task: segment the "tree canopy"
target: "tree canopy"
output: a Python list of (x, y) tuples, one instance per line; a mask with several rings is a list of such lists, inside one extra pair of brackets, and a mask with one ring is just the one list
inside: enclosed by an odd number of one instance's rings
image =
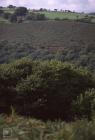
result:
[(15, 15), (18, 16), (25, 16), (28, 12), (28, 11), (26, 7), (18, 7), (15, 11)]

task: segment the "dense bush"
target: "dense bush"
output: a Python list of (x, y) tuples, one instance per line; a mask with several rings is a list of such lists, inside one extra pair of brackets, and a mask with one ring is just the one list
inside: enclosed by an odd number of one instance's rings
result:
[(41, 14), (39, 13), (35, 16), (37, 16), (37, 20), (45, 20), (46, 19), (45, 14)]
[(27, 14), (26, 16), (26, 20), (46, 20), (45, 14), (35, 13), (32, 12), (32, 13)]
[(2, 15), (4, 11), (1, 9), (0, 10), (0, 15)]
[(17, 22), (17, 16), (14, 14), (12, 14), (9, 19), (9, 21), (13, 23)]
[(18, 7), (15, 11), (15, 15), (18, 16), (25, 16), (28, 12), (28, 11), (26, 7)]
[(86, 17), (79, 19), (76, 20), (82, 22), (87, 23), (91, 23), (92, 19), (92, 17), (86, 16)]
[[(44, 21), (46, 22), (40, 21), (31, 21), (31, 23), (25, 24), (1, 24), (0, 27), (0, 35), (1, 33), (0, 40), (0, 51), (0, 63), (8, 62), (12, 60), (13, 59), (19, 59), (19, 58), (28, 56), (33, 58), (34, 59), (39, 59), (37, 58), (46, 59), (55, 59), (63, 61), (67, 61), (78, 65), (79, 66), (83, 66), (88, 68), (91, 70), (95, 71), (95, 41), (94, 35), (95, 37), (95, 31), (94, 24), (92, 24), (70, 21)], [(1, 45), (3, 44), (2, 40), (6, 40), (8, 44)]]
[[(77, 104), (77, 100), (79, 96), (83, 93), (83, 97), (85, 95), (85, 91), (87, 91), (92, 88), (95, 88), (95, 81), (93, 75), (89, 72), (80, 68), (78, 68), (72, 65), (53, 60), (49, 61), (32, 61), (29, 59), (23, 59), (12, 63), (0, 65), (0, 97), (1, 95), (0, 101), (4, 102), (3, 103), (3, 106), (8, 109), (7, 113), (12, 105), (15, 108), (17, 112), (24, 115), (35, 116), (39, 118), (48, 119), (54, 119), (59, 118), (67, 120), (73, 120), (76, 116), (79, 117), (84, 117), (84, 116), (89, 119), (88, 114), (90, 115), (90, 119), (92, 114), (89, 114), (89, 112), (84, 112), (85, 107), (83, 103), (84, 110), (79, 109), (77, 110), (84, 114), (80, 116), (81, 115), (76, 112), (76, 105), (73, 103)], [(3, 109), (1, 105), (1, 110), (3, 113)], [(91, 112), (91, 108), (89, 108), (90, 110)]]
[(9, 20), (11, 15), (13, 14), (7, 12), (5, 13), (3, 13), (3, 17), (4, 19), (8, 19)]
[(30, 13), (26, 15), (26, 20), (36, 20), (36, 14), (34, 13)]
[(87, 91), (83, 94), (80, 94), (77, 98), (77, 99), (74, 103), (74, 109), (76, 109), (76, 112), (77, 116), (81, 118), (82, 115), (85, 119), (86, 116), (89, 120), (91, 120), (91, 116), (95, 115), (95, 89), (90, 89), (92, 90)]
[(10, 6), (6, 6), (11, 9), (16, 8), (16, 6), (12, 5), (8, 5)]
[[(94, 55), (95, 51), (94, 47), (94, 43), (90, 44), (89, 45), (84, 47), (85, 48), (80, 48), (80, 46), (76, 47), (76, 46), (71, 47), (73, 48), (68, 47), (63, 51), (52, 53), (54, 52), (50, 52), (50, 50), (46, 50), (47, 45), (43, 48), (41, 48), (35, 49), (33, 42), (35, 39), (33, 41), (33, 38), (31, 44), (29, 41), (27, 43), (26, 40), (22, 43), (23, 42), (14, 42), (12, 43), (6, 40), (4, 40), (0, 41), (0, 63), (10, 62), (12, 58), (13, 60), (28, 56), (34, 59), (39, 59), (39, 58), (43, 60), (49, 60), (54, 59), (59, 60), (64, 62), (64, 61), (73, 63), (79, 66), (82, 66), (87, 68), (93, 71), (95, 71), (95, 60)], [(26, 39), (28, 40), (28, 38)], [(37, 40), (36, 41), (37, 43)], [(40, 45), (39, 46), (40, 48)]]
[(54, 20), (58, 21), (62, 20), (58, 17), (57, 16)]

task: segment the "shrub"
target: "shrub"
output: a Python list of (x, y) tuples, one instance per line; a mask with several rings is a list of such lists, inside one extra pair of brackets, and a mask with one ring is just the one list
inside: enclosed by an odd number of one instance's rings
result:
[[(50, 61), (52, 62), (47, 61), (45, 62), (38, 64), (37, 63), (38, 67), (34, 67), (34, 70), (33, 75), (32, 75), (28, 77), (19, 84), (17, 86), (17, 90), (19, 94), (22, 94), (24, 99), (22, 99), (22, 101), (24, 100), (25, 105), (24, 112), (28, 112), (26, 114), (30, 113), (29, 114), (31, 115), (31, 111), (33, 115), (34, 115), (45, 118), (49, 118), (53, 119), (56, 115), (56, 118), (61, 118), (66, 120), (74, 118), (75, 113), (72, 110), (72, 105), (73, 100), (76, 100), (78, 95), (80, 95), (81, 92), (84, 91), (89, 88), (94, 87), (93, 83), (90, 79), (90, 76), (88, 72), (87, 76), (83, 71), (83, 75), (81, 72), (82, 71), (73, 70), (75, 69), (73, 66), (69, 65), (64, 65), (63, 63), (55, 61)], [(30, 106), (29, 104), (31, 104), (31, 108)], [(70, 117), (69, 119), (69, 115), (70, 113)], [(81, 80), (81, 84), (80, 82)], [(26, 107), (26, 111), (25, 109)], [(45, 113), (45, 117), (44, 115)]]
[(91, 23), (92, 18), (87, 16), (88, 17), (80, 18), (82, 19), (77, 19), (77, 21), (88, 23)]
[(26, 15), (26, 20), (36, 20), (37, 18), (35, 13), (30, 13)]
[[(0, 65), (0, 93), (1, 97), (0, 102), (1, 100), (5, 104), (6, 108), (10, 108), (11, 104), (14, 107), (17, 112), (24, 115), (35, 116), (39, 118), (46, 119), (63, 119), (67, 121), (74, 120), (77, 115), (77, 118), (84, 117), (88, 118), (88, 113), (91, 118), (93, 114), (89, 113), (92, 112), (91, 107), (90, 105), (88, 109), (88, 105), (91, 100), (92, 96), (95, 93), (91, 91), (91, 95), (89, 94), (85, 95), (85, 91), (87, 91), (92, 88), (95, 88), (95, 80), (93, 79), (93, 75), (89, 72), (80, 68), (78, 68), (73, 65), (54, 60), (48, 61), (40, 61), (42, 60), (33, 61), (24, 58), (24, 59), (8, 64), (6, 64)], [(83, 93), (83, 97), (85, 97), (76, 108), (76, 104), (78, 104), (78, 99), (81, 95), (81, 93)], [(80, 112), (76, 112), (77, 109)], [(80, 106), (82, 106), (82, 111)]]
[(37, 19), (38, 20), (46, 20), (45, 14), (41, 14), (39, 13), (36, 15)]
[(3, 18), (8, 19), (10, 19), (11, 13), (7, 13), (9, 12), (3, 14)]
[(28, 11), (26, 7), (18, 7), (15, 11), (15, 15), (18, 16), (25, 16), (28, 12)]
[(94, 112), (95, 114), (95, 89), (93, 89), (86, 91), (84, 94), (80, 94), (75, 102), (75, 106), (77, 106), (73, 108), (76, 108), (76, 113), (79, 118), (80, 115), (80, 119), (82, 117), (86, 118), (85, 117), (89, 119), (87, 120), (91, 120), (93, 115)]
[(27, 13), (26, 19), (29, 20), (46, 20), (45, 14), (35, 13), (29, 13), (28, 15)]
[(11, 20), (9, 21), (13, 23), (17, 22), (17, 16), (14, 14), (11, 15), (9, 20)]
[(1, 8), (0, 10), (0, 14), (1, 16), (4, 12)]
[(58, 20), (56, 21), (62, 20), (58, 17), (57, 17), (53, 20)]

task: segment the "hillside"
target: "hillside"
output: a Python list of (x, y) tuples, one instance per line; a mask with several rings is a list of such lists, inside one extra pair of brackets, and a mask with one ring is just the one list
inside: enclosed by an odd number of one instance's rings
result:
[(63, 13), (60, 9), (59, 13), (56, 8), (55, 11), (50, 11), (46, 9), (34, 10), (30, 10), (25, 7), (14, 7), (10, 4), (9, 8), (1, 8), (0, 21), (0, 140), (95, 140), (95, 16), (93, 13), (89, 14), (81, 13), (77, 13), (65, 10)]
[(64, 61), (68, 61), (79, 65), (86, 66), (91, 69), (95, 70), (95, 24), (88, 23), (84, 23), (72, 21), (66, 21), (31, 21), (30, 23), (14, 24), (0, 24), (0, 63), (2, 63), (10, 61), (10, 60), (19, 58), (27, 56), (34, 58), (48, 59), (52, 59), (52, 58)]

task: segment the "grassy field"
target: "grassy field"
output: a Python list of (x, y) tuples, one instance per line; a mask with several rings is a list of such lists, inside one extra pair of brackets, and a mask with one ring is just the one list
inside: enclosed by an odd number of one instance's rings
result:
[(46, 17), (50, 19), (56, 19), (54, 18), (65, 19), (69, 19), (76, 20), (78, 17), (79, 19), (84, 17), (85, 15), (85, 14), (71, 13), (67, 12), (69, 13), (61, 12), (38, 12), (41, 13), (45, 14)]
[(1, 17), (0, 18), (0, 23), (8, 23), (6, 24), (11, 23), (9, 21)]

